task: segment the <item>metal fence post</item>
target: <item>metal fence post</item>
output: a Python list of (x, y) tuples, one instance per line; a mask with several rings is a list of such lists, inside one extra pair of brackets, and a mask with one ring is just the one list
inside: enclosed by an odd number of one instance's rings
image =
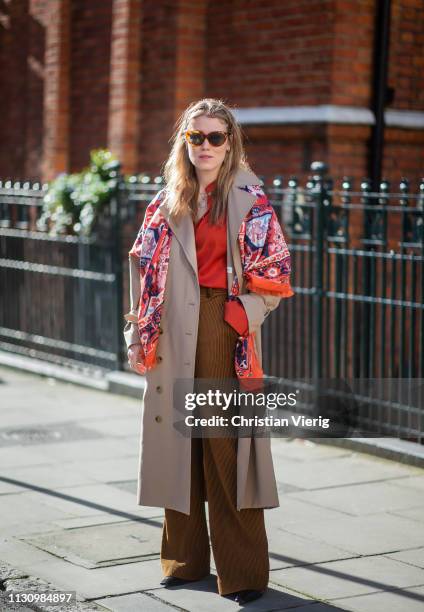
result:
[(323, 303), (324, 289), (323, 285), (325, 225), (326, 217), (326, 208), (329, 204), (329, 200), (325, 181), (325, 177), (327, 173), (328, 167), (324, 162), (316, 161), (311, 164), (311, 169), (313, 176), (313, 184), (311, 192), (315, 202), (315, 213), (313, 217), (312, 231), (313, 249), (313, 257), (314, 259), (312, 267), (313, 279), (313, 293), (312, 298), (313, 320), (314, 322), (312, 334), (312, 374), (315, 391), (315, 398), (318, 400), (320, 393), (320, 379), (322, 378), (323, 364), (322, 354), (323, 336), (322, 326), (323, 320)]
[(113, 271), (115, 279), (114, 282), (115, 317), (116, 315), (115, 326), (114, 342), (115, 348), (114, 350), (116, 358), (115, 363), (116, 370), (123, 370), (122, 338), (123, 318), (123, 273), (122, 250), (122, 223), (121, 216), (125, 185), (119, 164), (116, 177), (117, 182), (115, 193), (110, 203), (110, 212), (112, 221), (111, 226), (111, 231)]

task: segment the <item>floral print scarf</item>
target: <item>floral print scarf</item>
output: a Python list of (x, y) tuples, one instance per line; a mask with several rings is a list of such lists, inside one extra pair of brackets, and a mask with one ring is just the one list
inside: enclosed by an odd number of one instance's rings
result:
[[(141, 345), (140, 357), (142, 374), (157, 365), (156, 350), (160, 332), (160, 328), (171, 243), (173, 232), (166, 220), (159, 212), (155, 215), (166, 190), (160, 190), (147, 207), (144, 220), (129, 254), (138, 258), (141, 289), (138, 311), (138, 327)], [(290, 257), (283, 233), (274, 210), (263, 191), (259, 185), (247, 185), (241, 188), (257, 196), (255, 202), (241, 224), (238, 234), (238, 243), (240, 251), (243, 275), (248, 290), (260, 294), (276, 295), (285, 298), (295, 295), (290, 283), (291, 264)], [(235, 352), (235, 371), (239, 380), (262, 378), (263, 374), (254, 346), (254, 334), (248, 332), (243, 336), (238, 337)], [(229, 292), (228, 300), (236, 299), (239, 294), (239, 282), (236, 274)]]

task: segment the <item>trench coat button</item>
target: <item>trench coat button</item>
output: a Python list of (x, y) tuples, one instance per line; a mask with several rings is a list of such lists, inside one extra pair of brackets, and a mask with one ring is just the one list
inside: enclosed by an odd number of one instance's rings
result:
[(157, 356), (157, 361), (160, 362), (162, 361), (162, 356), (157, 355), (159, 356)]
[(160, 327), (158, 328), (159, 334), (163, 334), (163, 330), (162, 327), (158, 326)]
[(158, 414), (155, 418), (155, 421), (159, 423), (162, 421), (162, 417), (159, 415)]
[(158, 393), (162, 392), (162, 386), (158, 385), (157, 387), (156, 385), (156, 390)]

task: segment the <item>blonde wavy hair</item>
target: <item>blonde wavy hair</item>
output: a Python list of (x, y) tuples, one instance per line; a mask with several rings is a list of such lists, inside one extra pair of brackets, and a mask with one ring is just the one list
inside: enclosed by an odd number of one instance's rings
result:
[(251, 171), (243, 146), (243, 138), (241, 129), (230, 109), (221, 99), (205, 98), (190, 104), (183, 112), (175, 124), (175, 130), (170, 140), (172, 147), (168, 158), (164, 164), (162, 172), (165, 182), (165, 192), (164, 199), (167, 203), (170, 216), (177, 222), (185, 215), (190, 214), (195, 220), (197, 211), (199, 192), (199, 185), (194, 166), (190, 160), (184, 138), (184, 134), (193, 118), (203, 116), (221, 119), (226, 125), (230, 147), (219, 170), (213, 200), (210, 216), (210, 224), (217, 224), (222, 216), (226, 213), (229, 193), (233, 183), (235, 175), (239, 168)]

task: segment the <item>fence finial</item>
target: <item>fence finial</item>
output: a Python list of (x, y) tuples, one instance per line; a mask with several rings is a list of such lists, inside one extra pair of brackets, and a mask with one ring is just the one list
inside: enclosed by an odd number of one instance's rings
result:
[(312, 162), (310, 167), (314, 177), (314, 179), (316, 175), (316, 180), (322, 180), (328, 172), (328, 164), (322, 161), (316, 161)]

